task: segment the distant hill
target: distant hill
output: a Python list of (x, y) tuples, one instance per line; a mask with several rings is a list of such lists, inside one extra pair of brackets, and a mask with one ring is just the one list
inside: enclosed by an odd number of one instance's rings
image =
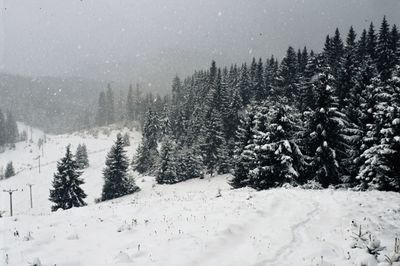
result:
[(90, 80), (79, 78), (67, 78), (47, 77), (33, 78), (0, 73), (0, 109), (11, 109), (17, 116), (18, 120), (26, 122), (33, 126), (38, 127), (48, 132), (59, 133), (81, 128), (91, 123), (91, 117), (97, 102), (99, 91), (106, 88), (107, 82)]

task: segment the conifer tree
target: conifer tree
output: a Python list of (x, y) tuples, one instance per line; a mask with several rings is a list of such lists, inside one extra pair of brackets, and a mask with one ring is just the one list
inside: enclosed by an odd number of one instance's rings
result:
[(254, 79), (253, 92), (255, 101), (259, 101), (259, 102), (263, 101), (266, 97), (264, 85), (265, 85), (264, 80), (264, 72), (263, 74), (264, 69), (262, 59), (260, 58), (258, 62), (256, 67)]
[(143, 174), (151, 173), (155, 168), (155, 165), (157, 161), (158, 156), (157, 145), (159, 130), (159, 125), (157, 116), (150, 108), (145, 117), (144, 125), (142, 135), (142, 142), (139, 146), (135, 157), (133, 161), (133, 168), (140, 173)]
[(310, 113), (310, 118), (307, 125), (308, 131), (307, 141), (308, 145), (308, 153), (312, 158), (312, 172), (316, 173), (315, 179), (324, 187), (331, 185), (335, 185), (341, 182), (340, 178), (344, 171), (342, 165), (342, 161), (346, 156), (347, 145), (346, 142), (346, 137), (343, 131), (344, 127), (348, 126), (347, 118), (344, 114), (339, 112), (337, 108), (337, 101), (334, 96), (334, 83), (333, 76), (329, 73), (329, 69), (324, 66), (320, 66), (319, 74), (313, 82), (317, 97), (316, 107), (314, 111)]
[(227, 159), (225, 156), (226, 154), (224, 150), (225, 139), (223, 133), (223, 126), (221, 120), (221, 116), (218, 110), (210, 110), (207, 118), (206, 119), (204, 128), (202, 131), (202, 136), (201, 147), (203, 156), (204, 164), (208, 172), (211, 176), (218, 172), (218, 166)]
[(135, 105), (134, 100), (133, 89), (132, 85), (130, 85), (127, 97), (126, 106), (126, 116), (129, 121), (134, 121), (135, 119)]
[(239, 188), (251, 185), (250, 184), (250, 172), (254, 169), (255, 165), (255, 155), (253, 150), (254, 146), (253, 131), (255, 119), (254, 117), (255, 115), (254, 107), (249, 107), (245, 112), (240, 122), (236, 135), (236, 139), (234, 158), (234, 170), (233, 177), (230, 181), (230, 185), (234, 188)]
[(15, 172), (12, 161), (11, 161), (6, 165), (5, 174), (4, 172), (4, 177), (7, 178), (14, 176), (15, 176)]
[(102, 90), (99, 95), (98, 107), (96, 121), (98, 126), (105, 126), (107, 123), (107, 107), (106, 96), (104, 92)]
[(377, 69), (380, 75), (380, 79), (384, 82), (388, 80), (391, 76), (394, 66), (395, 60), (395, 55), (393, 52), (391, 44), (391, 37), (390, 32), (389, 25), (385, 17), (384, 17), (380, 28), (378, 41), (376, 49), (376, 61)]
[(87, 148), (85, 144), (79, 144), (76, 151), (75, 157), (78, 165), (81, 170), (89, 167), (89, 162), (88, 157)]
[(129, 164), (128, 158), (126, 156), (126, 152), (124, 149), (124, 143), (122, 135), (118, 134), (115, 142), (110, 151), (107, 155), (106, 162), (106, 166), (103, 171), (104, 182), (101, 199), (103, 201), (112, 199), (124, 196), (136, 192), (139, 188), (135, 184), (134, 179), (130, 176), (128, 172)]
[(125, 147), (131, 146), (130, 145), (130, 138), (128, 133), (125, 133), (123, 136), (123, 140)]
[(240, 71), (240, 75), (238, 83), (238, 89), (240, 93), (241, 97), (243, 101), (243, 105), (245, 106), (250, 103), (251, 97), (251, 90), (250, 79), (248, 71), (247, 66), (246, 64), (243, 64)]
[(176, 154), (176, 149), (173, 142), (168, 139), (163, 142), (160, 153), (159, 164), (158, 169), (156, 175), (156, 180), (158, 184), (173, 184), (178, 182), (177, 172), (177, 168), (176, 163), (177, 165)]
[(371, 188), (381, 190), (395, 191), (400, 192), (400, 169), (399, 165), (400, 153), (400, 67), (387, 83), (376, 79), (374, 83), (374, 94), (375, 104), (372, 108), (374, 123), (369, 126), (369, 131), (367, 136), (373, 144), (367, 149), (364, 152), (361, 156), (364, 162), (357, 177), (361, 181), (362, 189)]
[(195, 178), (204, 178), (204, 171), (203, 173), (204, 165), (200, 153), (200, 149), (196, 143), (191, 147), (185, 147), (178, 151), (177, 155), (176, 160), (177, 177), (178, 181), (183, 181)]
[(6, 143), (14, 143), (17, 141), (18, 135), (18, 127), (13, 115), (9, 110), (6, 115), (5, 126), (5, 131)]
[(348, 106), (350, 95), (350, 91), (354, 86), (354, 77), (356, 70), (356, 44), (355, 42), (356, 34), (352, 26), (348, 34), (346, 42), (346, 46), (344, 51), (344, 55), (340, 62), (340, 67), (338, 71), (337, 84), (338, 109), (345, 113), (348, 110), (343, 110)]
[(3, 115), (1, 108), (0, 111), (0, 147), (1, 147), (6, 144), (6, 125), (4, 117), (4, 113)]
[(55, 204), (51, 208), (52, 211), (55, 211), (59, 209), (69, 209), (73, 207), (79, 207), (87, 205), (84, 201), (86, 197), (85, 193), (80, 186), (85, 183), (80, 177), (82, 173), (79, 169), (79, 167), (72, 154), (70, 150), (70, 146), (67, 146), (65, 155), (57, 164), (57, 171), (54, 175), (54, 178), (52, 183), (53, 189), (50, 190), (50, 196), (49, 200)]
[(280, 85), (283, 91), (281, 95), (287, 98), (291, 103), (298, 96), (297, 71), (297, 57), (294, 49), (290, 46), (286, 53), (286, 57), (282, 61), (280, 68)]
[(374, 26), (372, 22), (371, 23), (368, 30), (367, 39), (367, 51), (370, 57), (374, 62), (376, 58), (376, 56), (377, 36), (376, 35)]
[(107, 109), (106, 113), (107, 119), (107, 124), (111, 124), (115, 122), (115, 109), (114, 94), (110, 84), (107, 85), (106, 98), (106, 105)]

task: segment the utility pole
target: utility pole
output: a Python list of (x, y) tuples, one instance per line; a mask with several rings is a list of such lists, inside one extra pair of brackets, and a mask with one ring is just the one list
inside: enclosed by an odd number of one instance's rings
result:
[(28, 182), (27, 186), (29, 186), (30, 192), (30, 208), (33, 208), (32, 191), (32, 186), (35, 184), (29, 184)]
[(18, 189), (13, 190), (9, 189), (11, 190), (3, 190), (3, 192), (5, 192), (9, 193), (10, 199), (10, 216), (13, 216), (12, 201), (12, 193), (18, 191)]

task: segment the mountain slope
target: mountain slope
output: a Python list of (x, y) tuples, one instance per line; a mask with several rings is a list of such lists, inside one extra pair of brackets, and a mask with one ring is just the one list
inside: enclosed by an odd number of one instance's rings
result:
[[(388, 248), (381, 253), (386, 255), (391, 249), (394, 238), (400, 231), (400, 195), (395, 193), (375, 192), (352, 192), (348, 191), (288, 189), (283, 188), (257, 192), (250, 189), (231, 190), (226, 181), (228, 176), (192, 180), (171, 186), (156, 185), (153, 177), (137, 177), (136, 183), (141, 187), (141, 191), (133, 195), (98, 204), (92, 202), (100, 195), (102, 184), (101, 171), (104, 165), (105, 155), (111, 146), (117, 131), (113, 131), (109, 137), (100, 133), (97, 139), (88, 135), (79, 134), (56, 136), (49, 136), (45, 148), (44, 164), (39, 175), (36, 168), (29, 169), (30, 165), (34, 166), (37, 162), (31, 159), (41, 152), (35, 147), (26, 147), (26, 143), (19, 143), (15, 151), (8, 151), (0, 155), (1, 165), (7, 159), (13, 159), (19, 174), (7, 180), (0, 181), (1, 189), (16, 188), (25, 190), (14, 193), (14, 217), (5, 217), (0, 219), (0, 262), (5, 262), (7, 253), (9, 265), (26, 265), (38, 257), (44, 265), (239, 265), (351, 265), (364, 251), (350, 248), (352, 232), (360, 225), (374, 234)], [(88, 207), (50, 213), (50, 203), (47, 199), (56, 160), (63, 155), (64, 148), (69, 142), (75, 148), (78, 143), (87, 143), (91, 165), (83, 176), (86, 183), (84, 188), (88, 195)], [(34, 208), (30, 210), (27, 186), (28, 181), (34, 183)], [(131, 133), (133, 145), (128, 149), (131, 157), (140, 139), (139, 133)], [(1, 193), (0, 210), (8, 210), (8, 193)], [(41, 136), (41, 132), (34, 131), (34, 140)], [(219, 188), (222, 196), (217, 197)], [(20, 236), (13, 236), (17, 230)]]

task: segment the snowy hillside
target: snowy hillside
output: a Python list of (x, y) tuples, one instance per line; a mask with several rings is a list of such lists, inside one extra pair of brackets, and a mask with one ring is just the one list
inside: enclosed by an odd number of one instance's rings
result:
[[(0, 220), (0, 265), (28, 265), (37, 258), (45, 265), (69, 266), (76, 265), (215, 265), (252, 265), (256, 266), (271, 265), (353, 265), (367, 253), (363, 249), (351, 249), (354, 233), (361, 229), (370, 231), (386, 247), (381, 253), (380, 258), (392, 251), (395, 237), (400, 237), (400, 194), (383, 192), (359, 192), (324, 190), (317, 191), (288, 188), (273, 189), (259, 192), (249, 189), (231, 190), (227, 182), (228, 176), (192, 180), (171, 186), (156, 185), (153, 177), (137, 177), (136, 182), (141, 189), (140, 193), (95, 205), (93, 200), (100, 196), (103, 182), (102, 173), (106, 154), (110, 148), (118, 131), (114, 131), (108, 136), (100, 133), (98, 138), (85, 134), (76, 134), (53, 136), (48, 134), (41, 161), (41, 174), (37, 166), (37, 156), (42, 154), (36, 143), (44, 134), (38, 130), (33, 130), (33, 144), (18, 143), (15, 150), (0, 154), (0, 165), (4, 165), (11, 159), (18, 174), (6, 180), (0, 181), (0, 189), (19, 189), (13, 195), (14, 217), (9, 217), (9, 193), (0, 192), (0, 210), (7, 211)], [(64, 211), (50, 212), (49, 191), (57, 161), (64, 154), (66, 145), (71, 144), (74, 151), (79, 143), (85, 143), (88, 147), (90, 166), (82, 176), (86, 183), (83, 188), (88, 195), (88, 206)], [(132, 141), (127, 153), (131, 157), (140, 140), (140, 133), (129, 132)], [(33, 184), (33, 209), (30, 210), (28, 182)]]

